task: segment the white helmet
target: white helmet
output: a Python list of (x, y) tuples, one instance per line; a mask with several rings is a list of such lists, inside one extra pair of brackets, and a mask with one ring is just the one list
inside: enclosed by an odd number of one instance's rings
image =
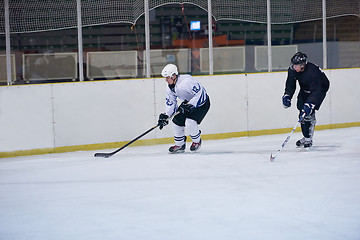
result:
[(163, 69), (161, 73), (162, 76), (165, 77), (172, 77), (173, 73), (174, 74), (178, 75), (178, 70), (176, 65), (172, 64), (167, 64)]

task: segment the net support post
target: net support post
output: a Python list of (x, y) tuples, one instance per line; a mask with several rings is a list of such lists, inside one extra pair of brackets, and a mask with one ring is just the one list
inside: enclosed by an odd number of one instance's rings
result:
[(78, 57), (79, 75), (79, 81), (83, 81), (84, 80), (83, 63), (83, 48), (82, 29), (82, 25), (81, 6), (81, 0), (77, 0), (77, 23), (78, 41)]
[(323, 33), (322, 31), (323, 37), (323, 68), (326, 69), (327, 69), (327, 41), (326, 30), (327, 32), (326, 25), (326, 21), (327, 23), (326, 16), (326, 0), (322, 0), (322, 19)]
[(208, 32), (209, 50), (209, 75), (213, 75), (213, 43), (212, 32), (213, 34), (212, 27), (212, 9), (211, 0), (208, 0)]
[(149, 0), (144, 0), (145, 21), (145, 47), (146, 55), (145, 53), (146, 63), (146, 78), (150, 78), (150, 37), (149, 18)]
[(11, 62), (11, 52), (10, 33), (10, 28), (9, 9), (9, 2), (8, 0), (4, 0), (5, 6), (5, 21), (6, 47), (6, 60), (7, 78), (7, 85), (11, 85), (12, 83), (12, 79), (11, 75), (12, 71)]
[(272, 70), (272, 53), (271, 34), (271, 5), (270, 0), (267, 0), (267, 39), (268, 57), (268, 72), (271, 72)]

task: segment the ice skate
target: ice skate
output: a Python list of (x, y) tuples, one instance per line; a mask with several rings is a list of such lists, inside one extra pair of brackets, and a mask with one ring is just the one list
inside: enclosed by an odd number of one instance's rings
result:
[(307, 149), (312, 147), (313, 143), (312, 140), (305, 140), (304, 145), (303, 143), (304, 148), (308, 148)]
[(186, 145), (185, 143), (181, 146), (175, 145), (170, 147), (169, 149), (169, 153), (173, 154), (178, 153), (183, 153), (185, 150)]
[(202, 142), (201, 138), (199, 143), (197, 143), (193, 142), (190, 148), (191, 153), (192, 152), (195, 152), (200, 149)]
[(312, 139), (307, 139), (304, 137), (300, 139), (296, 142), (296, 146), (299, 147), (309, 148), (312, 147)]
[(303, 138), (299, 139), (296, 143), (297, 148), (298, 147), (300, 147), (304, 146), (305, 140), (304, 136)]

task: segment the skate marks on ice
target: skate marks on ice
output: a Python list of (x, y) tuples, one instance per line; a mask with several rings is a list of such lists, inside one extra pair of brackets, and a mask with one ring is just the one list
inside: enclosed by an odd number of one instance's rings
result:
[[(169, 157), (169, 160), (173, 159), (182, 159), (184, 160), (189, 158), (193, 160), (203, 160), (207, 158), (213, 159), (214, 157), (220, 160), (224, 157), (234, 157), (239, 160), (246, 158), (256, 159), (259, 160), (261, 159), (268, 162), (269, 154), (274, 153), (274, 149), (268, 146), (265, 148), (259, 149), (242, 147), (241, 149), (234, 147), (233, 149), (219, 150), (208, 149), (204, 146), (201, 150), (194, 152), (187, 150), (182, 153), (172, 154), (168, 152), (166, 148), (164, 149), (157, 148), (156, 151), (148, 149), (144, 149), (140, 152), (135, 150), (129, 149), (130, 151), (119, 153), (110, 158), (115, 161), (122, 160), (127, 160), (135, 158), (150, 159), (158, 158)], [(278, 160), (285, 159), (291, 160), (294, 156), (295, 152), (301, 155), (304, 154), (318, 153), (327, 154), (333, 152), (337, 152), (342, 147), (339, 145), (315, 145), (308, 149), (301, 147), (289, 147), (283, 150), (281, 155), (278, 158)], [(109, 161), (109, 159), (105, 158), (100, 161)]]
[(261, 154), (268, 153), (268, 150), (256, 151), (243, 150), (225, 151), (220, 151), (208, 150), (204, 149), (196, 152), (189, 152), (179, 153), (182, 154), (186, 154), (203, 155), (231, 155), (248, 154)]
[[(147, 149), (147, 147), (143, 148), (140, 152), (135, 149), (139, 147), (131, 148), (121, 153), (114, 155), (111, 159), (123, 159), (135, 157), (141, 157), (148, 158), (170, 156), (182, 156), (186, 157), (191, 156), (214, 156), (219, 155), (223, 156), (227, 155), (231, 156), (252, 155), (252, 156), (257, 155), (268, 158), (268, 154), (275, 151), (269, 146), (258, 148), (251, 147), (247, 148), (246, 146), (237, 147), (237, 146), (228, 147), (224, 150), (218, 149), (209, 149), (208, 147), (204, 147), (196, 152), (192, 152), (186, 148), (185, 152), (179, 153), (169, 153), (166, 148), (165, 149), (159, 148), (157, 145), (156, 149)], [(342, 146), (338, 145), (316, 145), (307, 150), (302, 147), (289, 147), (283, 150), (284, 153), (289, 153), (312, 152), (326, 152), (335, 151)]]
[(313, 145), (312, 147), (308, 148), (300, 147), (296, 147), (293, 152), (299, 151), (306, 152), (320, 152), (322, 151), (327, 152), (332, 151), (336, 151), (342, 146), (338, 145)]
[[(172, 156), (176, 157), (181, 156), (186, 157), (195, 156), (193, 157), (200, 156), (198, 157), (205, 156), (217, 156), (215, 155), (224, 156), (228, 155), (231, 156), (238, 156), (251, 154), (252, 155), (267, 155), (270, 151), (270, 149), (262, 149), (258, 150), (252, 149), (238, 149), (234, 148), (234, 150), (230, 149), (224, 150), (211, 150), (204, 148), (200, 150), (195, 152), (191, 152), (190, 150), (185, 150), (185, 152), (179, 153), (170, 153), (166, 150), (168, 149), (155, 151), (149, 150), (150, 151), (142, 150), (141, 152), (132, 150), (125, 152), (116, 154), (110, 158), (115, 159), (120, 160), (118, 159), (139, 158), (154, 158), (167, 156), (172, 157)], [(106, 161), (110, 159), (105, 158), (101, 160)]]
[[(266, 149), (262, 148), (263, 149), (245, 149), (247, 148), (237, 149), (224, 151), (218, 150), (220, 151), (203, 149), (196, 152), (190, 152), (180, 153), (183, 154), (207, 155), (211, 156), (212, 155), (246, 155), (259, 155), (262, 159), (265, 155), (267, 159), (269, 154), (275, 150), (267, 147)], [(340, 145), (314, 145), (310, 148), (296, 147), (287, 147), (289, 148), (283, 150), (284, 153), (290, 153), (288, 154), (307, 152), (334, 152), (338, 151), (341, 147)]]

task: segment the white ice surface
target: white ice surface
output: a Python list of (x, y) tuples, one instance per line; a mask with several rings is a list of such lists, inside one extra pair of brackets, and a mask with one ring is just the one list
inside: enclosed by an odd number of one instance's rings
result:
[(95, 151), (21, 157), (0, 159), (0, 240), (166, 240), (307, 240), (360, 240), (360, 127), (343, 129), (316, 131), (313, 151), (296, 148), (295, 141), (302, 136), (296, 132), (274, 162), (269, 161), (270, 154), (278, 149), (288, 134), (219, 140), (203, 141), (203, 146), (198, 153), (171, 155), (167, 153), (168, 145), (129, 147), (108, 159), (92, 157)]

